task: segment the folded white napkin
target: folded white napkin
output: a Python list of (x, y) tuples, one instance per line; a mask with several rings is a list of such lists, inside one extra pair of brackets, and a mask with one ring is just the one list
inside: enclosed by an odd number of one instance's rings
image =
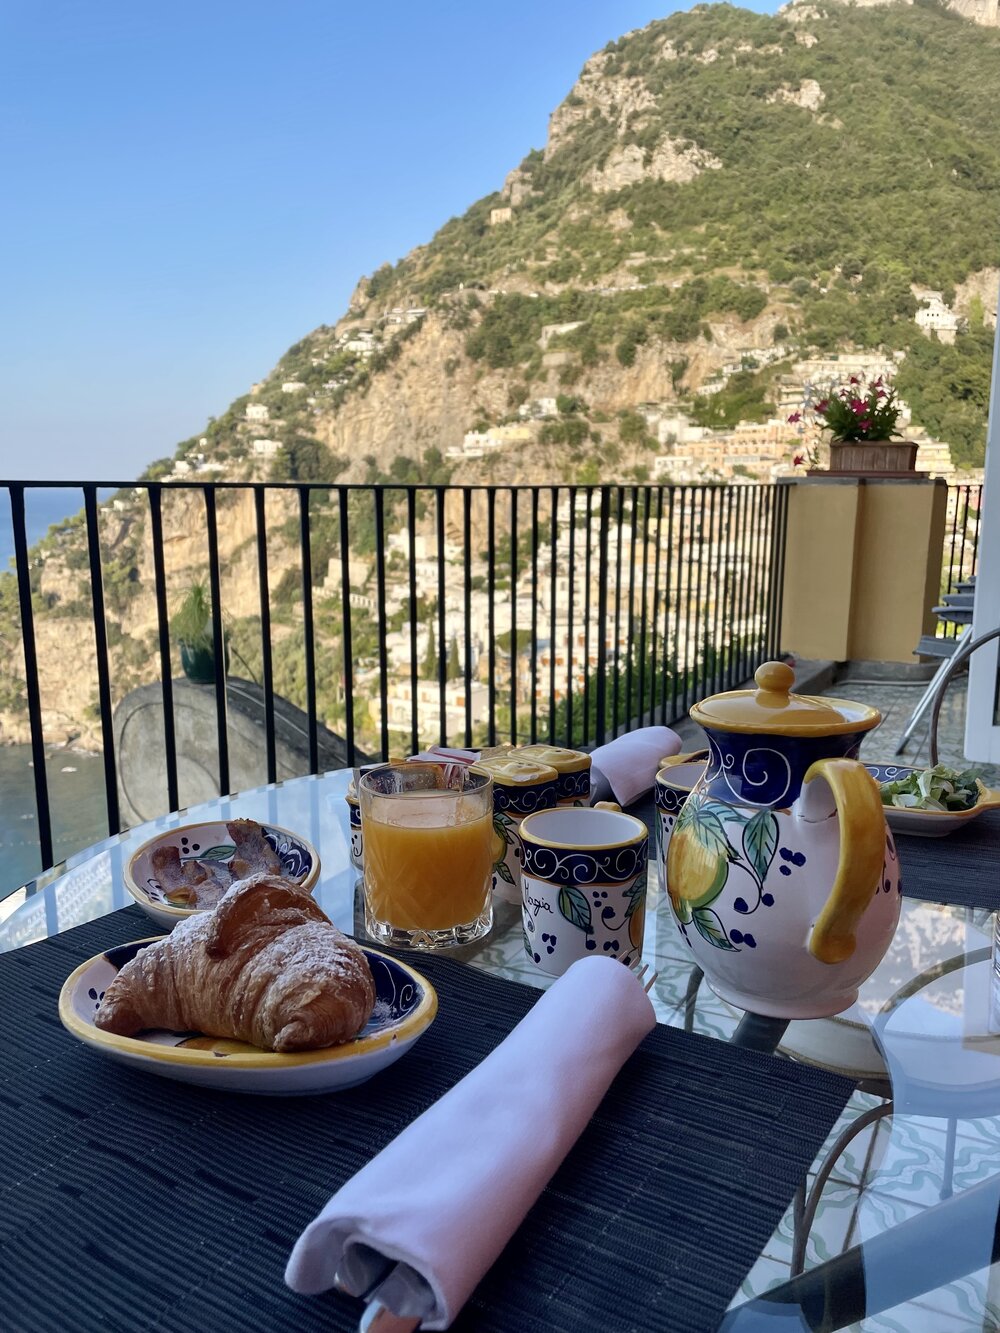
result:
[[(476, 1068), (401, 1133), (332, 1197), (296, 1242), (286, 1270), (286, 1283), (300, 1293), (315, 1294), (337, 1283), (355, 1296), (370, 1293), (398, 1316), (422, 1317), (422, 1328), (447, 1329), (582, 1132), (620, 1068), (655, 1023), (652, 1005), (634, 975), (614, 959), (594, 956), (577, 962), (544, 994), (512, 1033)], [(393, 1264), (380, 1282), (387, 1260)]]
[(630, 804), (652, 788), (662, 758), (679, 753), (682, 743), (676, 732), (666, 726), (650, 726), (632, 731), (592, 751), (592, 765), (607, 778), (617, 801), (624, 806)]

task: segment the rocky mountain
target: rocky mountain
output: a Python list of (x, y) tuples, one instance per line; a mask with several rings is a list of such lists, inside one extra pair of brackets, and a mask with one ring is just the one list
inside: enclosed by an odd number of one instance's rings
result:
[[(637, 409), (657, 403), (707, 428), (766, 420), (782, 399), (775, 382), (799, 359), (861, 350), (897, 352), (899, 385), (917, 424), (948, 444), (959, 466), (981, 462), (1000, 248), (1000, 113), (983, 91), (1000, 85), (997, 0), (860, 5), (804, 0), (769, 18), (723, 4), (699, 6), (623, 36), (589, 59), (564, 102), (552, 112), (545, 148), (531, 151), (496, 191), (445, 224), (429, 243), (360, 282), (344, 317), (296, 343), (266, 380), (178, 452), (181, 462), (203, 454), (239, 472), (363, 480), (427, 476), (451, 450), (450, 472), (466, 479), (587, 479), (600, 459), (601, 475), (643, 480), (649, 473), (652, 432), (628, 424)], [(463, 438), (527, 419), (533, 428), (489, 444), (482, 457)], [(949, 328), (935, 338), (914, 321), (935, 294)], [(551, 406), (560, 397), (575, 404), (568, 413)]]

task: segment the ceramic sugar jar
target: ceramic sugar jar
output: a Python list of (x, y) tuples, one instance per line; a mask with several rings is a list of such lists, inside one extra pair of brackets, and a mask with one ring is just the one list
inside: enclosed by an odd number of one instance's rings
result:
[(863, 736), (881, 721), (878, 711), (861, 704), (792, 694), (793, 670), (784, 663), (768, 662), (755, 673), (756, 689), (716, 695), (693, 707), (690, 715), (706, 732), (710, 752), (705, 771), (679, 811), (666, 852), (665, 876), (674, 917), (713, 990), (732, 1005), (764, 1015), (795, 1018), (827, 1017), (848, 1008), (889, 947), (900, 911), (900, 878), (894, 843), (885, 821), (879, 789), (857, 757)]
[(555, 808), (558, 800), (558, 774), (555, 768), (532, 758), (523, 759), (521, 751), (511, 751), (482, 758), (470, 767), (472, 772), (489, 773), (493, 780), (495, 859), (492, 872), (493, 894), (504, 902), (521, 904), (521, 870), (523, 851), (519, 831), (523, 817), (539, 811)]
[(546, 744), (537, 744), (518, 748), (513, 753), (520, 759), (533, 761), (554, 768), (558, 775), (557, 801), (560, 806), (586, 806), (590, 804), (591, 788), (591, 755), (580, 751)]

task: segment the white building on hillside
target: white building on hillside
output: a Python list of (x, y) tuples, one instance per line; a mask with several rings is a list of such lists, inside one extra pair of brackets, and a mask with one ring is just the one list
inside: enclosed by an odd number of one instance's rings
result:
[(915, 323), (928, 335), (934, 332), (942, 343), (954, 343), (958, 327), (958, 318), (944, 301), (942, 292), (926, 289), (918, 289), (915, 293), (916, 298), (923, 303), (914, 316)]

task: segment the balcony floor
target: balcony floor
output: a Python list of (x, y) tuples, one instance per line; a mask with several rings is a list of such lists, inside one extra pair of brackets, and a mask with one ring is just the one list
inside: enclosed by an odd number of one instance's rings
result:
[[(861, 757), (871, 762), (910, 764), (921, 767), (929, 763), (929, 711), (922, 720), (902, 756), (896, 757), (895, 751), (910, 714), (926, 688), (927, 682), (907, 679), (888, 680), (870, 683), (848, 678), (819, 691), (822, 695), (851, 699), (877, 708), (883, 715), (883, 723), (870, 734), (862, 746)], [(964, 735), (968, 677), (962, 676), (949, 685), (940, 715), (938, 740), (940, 762), (958, 769), (973, 768), (988, 786), (1000, 786), (1000, 766), (973, 763), (964, 758)]]

